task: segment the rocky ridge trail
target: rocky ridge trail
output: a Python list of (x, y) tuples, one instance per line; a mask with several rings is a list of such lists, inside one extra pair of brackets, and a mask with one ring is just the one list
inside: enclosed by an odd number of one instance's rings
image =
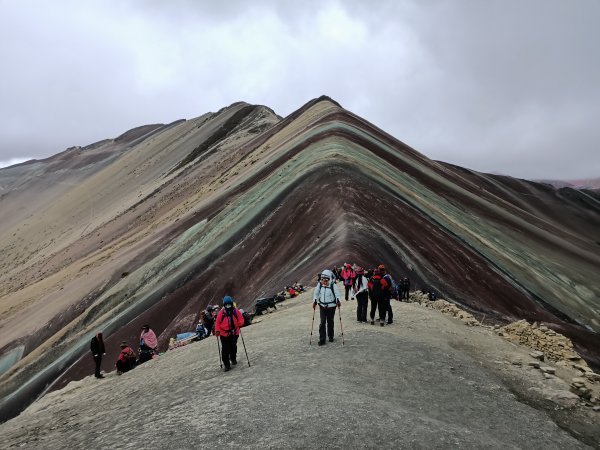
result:
[[(14, 419), (0, 425), (1, 448), (186, 448), (211, 446), (234, 448), (423, 448), (585, 448), (599, 445), (600, 414), (581, 405), (576, 395), (569, 407), (547, 398), (549, 392), (569, 394), (569, 384), (560, 377), (546, 374), (528, 363), (534, 361), (531, 349), (506, 341), (491, 327), (472, 325), (420, 303), (394, 303), (394, 324), (382, 327), (356, 322), (354, 301), (341, 301), (345, 345), (341, 340), (339, 316), (335, 318), (336, 341), (319, 348), (317, 312), (312, 344), (308, 345), (312, 315), (310, 292), (285, 302), (258, 323), (242, 330), (252, 366), (248, 368), (241, 339), (238, 346), (238, 365), (228, 373), (220, 371), (215, 337), (174, 350), (119, 377), (112, 372), (100, 381), (91, 376), (43, 397)], [(573, 368), (559, 367), (563, 377), (568, 377)]]

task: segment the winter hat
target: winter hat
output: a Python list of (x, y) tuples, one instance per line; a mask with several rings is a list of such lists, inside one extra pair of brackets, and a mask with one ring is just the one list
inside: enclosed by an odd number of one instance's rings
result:
[(229, 304), (233, 305), (233, 298), (230, 296), (225, 296), (223, 299), (223, 306), (225, 306)]
[(356, 273), (357, 275), (361, 275), (364, 274), (364, 268), (360, 267), (357, 267), (356, 269)]
[(322, 271), (321, 276), (321, 277), (325, 277), (331, 280), (333, 279), (333, 274), (331, 270), (327, 269), (326, 269)]
[(386, 265), (380, 264), (378, 267), (379, 270), (384, 270), (386, 269), (385, 266)]

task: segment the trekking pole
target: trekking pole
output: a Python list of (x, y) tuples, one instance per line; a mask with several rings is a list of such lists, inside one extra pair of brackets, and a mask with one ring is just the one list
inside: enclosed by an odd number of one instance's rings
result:
[(219, 337), (215, 335), (216, 339), (217, 339), (218, 347), (219, 361), (221, 370), (223, 367), (221, 353), (220, 343), (219, 341)]
[(251, 367), (247, 352), (243, 336), (240, 328), (240, 336), (242, 340), (243, 345), (247, 359), (249, 367)]
[(314, 320), (316, 309), (315, 307), (313, 310), (313, 315), (311, 329), (309, 344), (310, 346), (312, 343), (312, 339), (314, 324)]
[(339, 314), (340, 326), (342, 341), (342, 345), (344, 345), (344, 337), (342, 321), (341, 316), (341, 309), (337, 308), (339, 309)]

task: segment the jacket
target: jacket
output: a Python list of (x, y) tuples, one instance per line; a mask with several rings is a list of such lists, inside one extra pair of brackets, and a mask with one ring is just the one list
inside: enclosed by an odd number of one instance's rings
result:
[(320, 307), (331, 308), (335, 308), (340, 300), (340, 295), (339, 290), (336, 284), (332, 282), (329, 287), (324, 287), (319, 283), (315, 288), (313, 295), (313, 299), (314, 303), (318, 303)]
[(101, 355), (105, 353), (105, 347), (103, 341), (99, 340), (95, 335), (91, 340), (90, 347), (91, 351), (94, 356), (97, 355)]
[(215, 321), (214, 330), (215, 328), (215, 334), (225, 337), (227, 337), (240, 334), (240, 329), (244, 324), (244, 319), (242, 313), (236, 308), (224, 308), (226, 307), (220, 309)]
[(348, 285), (349, 286), (353, 284), (353, 281), (356, 276), (355, 272), (350, 268), (344, 268), (341, 273), (341, 276), (344, 281), (344, 285)]
[(355, 278), (354, 289), (356, 294), (362, 293), (368, 291), (368, 282), (367, 278), (363, 275), (357, 275), (356, 280)]
[[(379, 300), (380, 299), (379, 295), (381, 295), (381, 298), (385, 298), (385, 291), (390, 288), (385, 279), (378, 275), (374, 275), (368, 283), (369, 295), (371, 299), (375, 299)], [(374, 288), (374, 281), (379, 281), (381, 287), (380, 292), (376, 292), (373, 288)]]

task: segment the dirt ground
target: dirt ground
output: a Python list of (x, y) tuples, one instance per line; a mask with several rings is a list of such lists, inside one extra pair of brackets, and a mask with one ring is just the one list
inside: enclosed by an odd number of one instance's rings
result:
[[(420, 305), (394, 302), (394, 324), (382, 327), (356, 322), (356, 301), (342, 301), (342, 325), (336, 313), (334, 342), (317, 347), (318, 313), (315, 322), (312, 345), (309, 345), (312, 316), (310, 292), (279, 304), (278, 309), (242, 331), (251, 366), (249, 368), (241, 339), (238, 346), (238, 365), (226, 374), (220, 370), (215, 337), (173, 350), (121, 377), (109, 372), (103, 381), (88, 377), (40, 399), (17, 418), (0, 425), (1, 448), (184, 448), (200, 447), (259, 448), (532, 448), (556, 449), (597, 447), (600, 440), (600, 414), (582, 406), (564, 408), (545, 398), (547, 393), (568, 390), (568, 384), (559, 377), (548, 378), (528, 364), (530, 349), (508, 342), (488, 328), (465, 326), (461, 321)], [(90, 357), (90, 374), (94, 366)], [(339, 335), (343, 323), (344, 336)]]

